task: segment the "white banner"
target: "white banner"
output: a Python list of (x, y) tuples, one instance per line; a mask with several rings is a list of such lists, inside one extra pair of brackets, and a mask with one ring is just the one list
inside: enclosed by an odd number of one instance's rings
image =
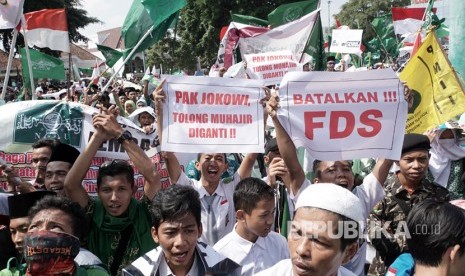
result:
[[(94, 131), (92, 124), (92, 115), (96, 114), (100, 111), (93, 107), (73, 102), (69, 102), (49, 100), (43, 100), (39, 101), (26, 101), (18, 102), (6, 105), (0, 107), (0, 129), (5, 130), (0, 133), (0, 146), (2, 150), (9, 152), (15, 152), (16, 150), (29, 149), (32, 144), (40, 139), (56, 139), (73, 146), (82, 152)], [(157, 148), (159, 144), (156, 132), (147, 134), (128, 119), (118, 116), (117, 119), (124, 130), (130, 131), (134, 139), (150, 158), (158, 152)], [(118, 159), (129, 159), (124, 150), (116, 140), (112, 139), (103, 144), (101, 148), (97, 151), (96, 157), (106, 157)]]
[(320, 10), (318, 8), (317, 10), (304, 16), (299, 19), (277, 27), (263, 34), (252, 37), (242, 38), (239, 39), (239, 45), (241, 54), (243, 58), (246, 54), (263, 53), (285, 50), (289, 50), (298, 59), (300, 59), (305, 49), (306, 44), (312, 31), (318, 16)]
[(263, 82), (258, 80), (221, 78), (203, 78), (184, 76), (172, 76), (167, 79), (164, 88), (167, 97), (163, 115), (163, 134), (162, 151), (199, 153), (204, 152), (244, 153), (264, 151), (264, 139), (263, 108), (259, 100), (264, 97)]
[(281, 107), (278, 112), (280, 121), (298, 147), (302, 146), (306, 147), (314, 158), (322, 160), (346, 160), (370, 157), (382, 157), (395, 160), (400, 159), (407, 113), (407, 106), (403, 94), (403, 85), (391, 69), (347, 73), (339, 72), (290, 72), (284, 78), (279, 90)]
[(330, 49), (330, 52), (336, 53), (340, 53), (355, 54), (359, 55), (363, 52), (360, 49), (363, 30), (353, 30), (333, 29), (332, 33), (332, 37)]
[(248, 76), (252, 79), (263, 79), (266, 86), (267, 85), (274, 85), (280, 83), (285, 74), (289, 71), (302, 71), (302, 65), (295, 61), (295, 58), (291, 52), (287, 50), (288, 51), (281, 51), (271, 52), (259, 54), (249, 54), (245, 55), (245, 59), (247, 63), (247, 72)]

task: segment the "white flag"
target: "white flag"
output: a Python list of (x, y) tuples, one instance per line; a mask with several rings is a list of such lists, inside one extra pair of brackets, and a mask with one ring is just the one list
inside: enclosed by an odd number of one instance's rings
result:
[(14, 28), (18, 25), (22, 12), (22, 7), (20, 7), (20, 0), (10, 0), (6, 1), (2, 1), (2, 3), (0, 3), (0, 29), (9, 29)]

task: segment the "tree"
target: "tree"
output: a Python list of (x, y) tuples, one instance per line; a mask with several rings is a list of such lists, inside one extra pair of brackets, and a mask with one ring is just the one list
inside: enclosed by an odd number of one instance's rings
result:
[(233, 1), (229, 0), (188, 0), (186, 7), (182, 10), (177, 27), (177, 32), (176, 36), (179, 40), (179, 47), (176, 47), (175, 54), (173, 58), (177, 67), (184, 69), (194, 70), (197, 63), (197, 56), (200, 60), (201, 68), (208, 68), (214, 63), (218, 51), (220, 39), (220, 31), (223, 26), (228, 26), (231, 20), (230, 12), (253, 16), (258, 18), (267, 19), (267, 15), (277, 7), (282, 4), (295, 2), (299, 0), (237, 0)]
[(168, 30), (164, 38), (162, 39), (156, 44), (148, 50), (147, 55), (147, 63), (150, 67), (154, 65), (158, 68), (160, 64), (163, 64), (163, 68), (164, 72), (172, 72), (179, 67), (180, 60), (176, 58), (175, 49), (179, 47), (179, 41), (174, 39), (174, 30)]
[(351, 0), (343, 5), (340, 12), (336, 16), (342, 25), (346, 25), (353, 29), (363, 29), (363, 41), (369, 41), (376, 36), (371, 24), (374, 18), (391, 12), (391, 7), (402, 7), (410, 4), (411, 0), (374, 0), (370, 1), (362, 0)]
[[(81, 8), (81, 0), (26, 0), (24, 4), (24, 13), (26, 13), (43, 9), (66, 8), (68, 24), (68, 29), (70, 41), (75, 42), (82, 41), (86, 43), (89, 39), (79, 32), (79, 28), (83, 28), (89, 24), (102, 22), (96, 18), (88, 16), (87, 11)], [(2, 30), (0, 34), (5, 51), (9, 51), (12, 37), (12, 30)], [(24, 47), (24, 40), (21, 34), (19, 35), (17, 41), (17, 46)], [(59, 55), (60, 51), (52, 51), (48, 49), (42, 49), (42, 51), (55, 56)]]

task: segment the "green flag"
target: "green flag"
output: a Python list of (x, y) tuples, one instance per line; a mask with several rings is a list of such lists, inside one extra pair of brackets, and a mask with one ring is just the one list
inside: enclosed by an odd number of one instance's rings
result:
[(85, 75), (89, 77), (92, 76), (92, 73), (94, 69), (93, 68), (89, 68), (79, 67), (79, 72), (83, 75)]
[(81, 74), (85, 75), (90, 77), (92, 75), (93, 69), (94, 68), (86, 68), (80, 67), (79, 70)]
[(238, 14), (231, 13), (232, 20), (233, 22), (237, 22), (243, 24), (255, 26), (266, 27), (268, 26), (268, 22), (269, 21), (258, 18), (250, 16)]
[(106, 60), (106, 64), (110, 67), (113, 67), (114, 65), (123, 55), (120, 51), (113, 49), (109, 47), (97, 44), (96, 45), (98, 50), (102, 53)]
[(399, 50), (399, 45), (396, 38), (393, 26), (392, 17), (391, 12), (382, 16), (375, 18), (371, 23), (372, 26), (376, 34), (376, 36), (372, 41), (368, 42), (368, 48), (372, 53), (370, 60), (373, 64), (374, 63), (381, 60), (382, 56), (394, 58), (398, 56)]
[[(140, 0), (134, 0), (132, 5), (126, 17), (122, 27), (122, 35), (125, 45), (125, 49), (123, 53), (125, 59), (132, 50), (149, 30), (153, 27), (151, 32), (138, 47), (135, 52), (140, 52), (148, 48), (160, 40), (177, 17), (178, 13), (175, 11), (168, 17), (161, 21), (155, 26), (154, 22), (146, 9), (145, 9)], [(148, 3), (148, 0), (144, 1)]]
[(152, 20), (154, 26), (158, 26), (172, 15), (177, 12), (181, 9), (186, 5), (186, 0), (140, 0), (141, 3), (145, 8), (148, 14)]
[(296, 20), (305, 15), (312, 12), (317, 9), (320, 0), (309, 0), (307, 1), (303, 1), (286, 4), (281, 5), (269, 14), (268, 15), (268, 21), (271, 28), (274, 28), (292, 21)]
[(387, 14), (382, 16), (377, 17), (373, 20), (371, 24), (378, 37), (381, 39), (384, 39), (390, 37), (394, 37), (395, 35), (393, 25), (392, 16), (391, 12)]
[(305, 49), (305, 53), (313, 57), (314, 63), (314, 71), (324, 71), (326, 64), (325, 60), (324, 43), (324, 39), (323, 35), (321, 18), (320, 14), (319, 14), (314, 26), (311, 34), (308, 41), (307, 46)]
[[(36, 50), (29, 49), (30, 56), (32, 69), (33, 77), (37, 79), (40, 78), (44, 78), (60, 80), (64, 80), (65, 78), (64, 64), (62, 60), (59, 59), (40, 52)], [(25, 85), (30, 84), (28, 63), (25, 49), (21, 48), (20, 50), (22, 62), (22, 68), (23, 76), (25, 81)]]

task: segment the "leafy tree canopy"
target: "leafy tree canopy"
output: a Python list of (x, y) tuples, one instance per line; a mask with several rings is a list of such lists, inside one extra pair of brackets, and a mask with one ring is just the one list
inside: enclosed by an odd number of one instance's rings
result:
[[(172, 47), (168, 52), (174, 58), (173, 66), (194, 71), (197, 63), (197, 57), (200, 57), (200, 64), (202, 68), (209, 68), (215, 61), (219, 46), (220, 40), (220, 31), (223, 26), (228, 26), (231, 21), (230, 12), (240, 14), (247, 15), (267, 20), (267, 15), (277, 7), (282, 4), (296, 2), (299, 0), (193, 0), (188, 0), (186, 7), (182, 10), (176, 30), (176, 36), (180, 46)], [(160, 41), (149, 54), (149, 63), (152, 59), (152, 53), (162, 50), (164, 46), (160, 46), (164, 41)], [(170, 36), (164, 40), (167, 44), (174, 45), (168, 40), (173, 40), (174, 36)], [(155, 64), (166, 61), (154, 58)], [(161, 52), (155, 55), (161, 58)]]

